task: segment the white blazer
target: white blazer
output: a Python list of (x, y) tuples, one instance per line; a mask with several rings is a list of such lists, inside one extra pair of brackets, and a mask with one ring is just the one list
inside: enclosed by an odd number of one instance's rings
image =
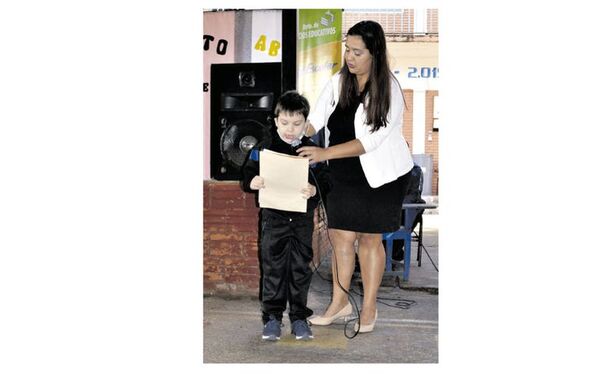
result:
[[(359, 158), (368, 183), (373, 189), (393, 181), (411, 170), (414, 164), (407, 144), (402, 134), (404, 104), (400, 86), (393, 77), (391, 83), (391, 102), (387, 120), (388, 124), (371, 133), (370, 126), (366, 125), (366, 114), (362, 103), (358, 106), (354, 121), (355, 136), (361, 143), (365, 151)], [(311, 109), (308, 119), (317, 132), (326, 125), (330, 116), (336, 108), (339, 98), (340, 80), (341, 76), (338, 71), (328, 82), (319, 97), (316, 106)]]

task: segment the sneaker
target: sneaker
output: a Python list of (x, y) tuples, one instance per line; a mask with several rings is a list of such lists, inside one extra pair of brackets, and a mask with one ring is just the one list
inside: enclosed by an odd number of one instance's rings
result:
[(297, 320), (292, 323), (292, 334), (296, 335), (296, 340), (308, 340), (313, 339), (313, 335), (311, 330), (309, 326), (308, 325), (306, 320)]
[(269, 315), (269, 320), (264, 326), (262, 334), (262, 339), (268, 341), (275, 341), (280, 339), (281, 333), (281, 329), (282, 323), (273, 316)]

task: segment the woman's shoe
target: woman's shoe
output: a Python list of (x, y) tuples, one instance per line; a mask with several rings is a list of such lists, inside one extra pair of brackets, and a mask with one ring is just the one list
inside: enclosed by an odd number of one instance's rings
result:
[(341, 318), (344, 318), (352, 314), (352, 307), (349, 302), (345, 307), (331, 317), (318, 316), (312, 317), (309, 321), (312, 325), (316, 325), (323, 326), (330, 325), (334, 321)]
[(367, 325), (363, 324), (360, 325), (360, 330), (359, 332), (358, 322), (356, 322), (354, 326), (354, 330), (355, 332), (364, 333), (372, 332), (374, 328), (376, 320), (377, 320), (377, 311), (376, 309), (375, 316), (375, 317), (371, 324)]

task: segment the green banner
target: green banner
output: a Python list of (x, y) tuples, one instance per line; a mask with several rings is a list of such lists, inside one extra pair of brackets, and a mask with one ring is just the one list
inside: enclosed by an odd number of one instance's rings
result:
[(300, 9), (298, 17), (298, 40), (301, 50), (310, 48), (330, 42), (341, 40), (342, 13), (340, 9)]
[(298, 90), (306, 96), (312, 106), (315, 103), (321, 90), (330, 76), (341, 68), (342, 57), (341, 52), (342, 26), (342, 9), (298, 9), (298, 27), (297, 84)]

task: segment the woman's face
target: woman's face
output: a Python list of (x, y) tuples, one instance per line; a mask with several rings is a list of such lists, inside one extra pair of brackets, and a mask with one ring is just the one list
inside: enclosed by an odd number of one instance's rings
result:
[(346, 40), (344, 56), (345, 61), (350, 73), (354, 74), (358, 76), (369, 75), (372, 63), (372, 56), (363, 41), (361, 36), (348, 35)]

